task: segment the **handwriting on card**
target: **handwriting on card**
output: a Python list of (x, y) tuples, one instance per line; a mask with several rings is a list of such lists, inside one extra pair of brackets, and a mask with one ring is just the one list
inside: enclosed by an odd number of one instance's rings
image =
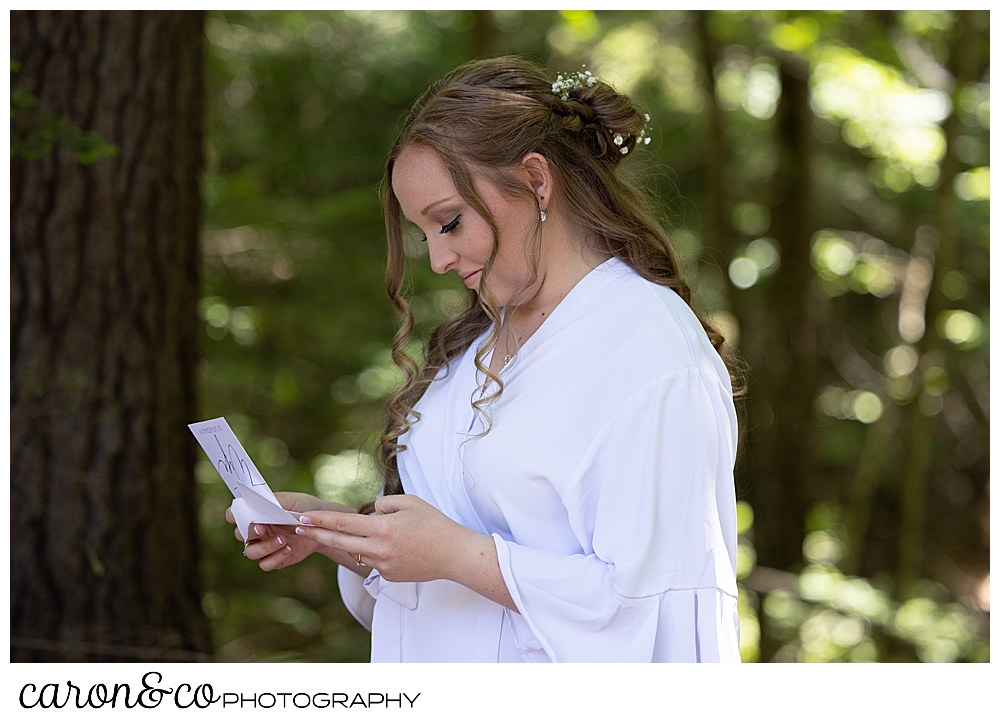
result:
[(187, 425), (235, 498), (231, 508), (243, 538), (247, 540), (247, 531), (250, 523), (277, 524), (297, 524), (297, 514), (284, 510), (224, 418), (220, 418)]
[(263, 479), (254, 475), (252, 465), (242, 458), (237, 450), (231, 445), (224, 446), (217, 434), (213, 436), (222, 458), (216, 461), (216, 467), (222, 476), (224, 471), (236, 476), (245, 484), (252, 486), (258, 486), (266, 484)]

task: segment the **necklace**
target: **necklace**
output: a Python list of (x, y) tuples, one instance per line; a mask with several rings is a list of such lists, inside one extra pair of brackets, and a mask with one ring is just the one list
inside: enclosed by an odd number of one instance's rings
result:
[[(511, 361), (514, 356), (510, 354), (506, 354), (503, 360), (503, 364), (500, 371), (501, 372), (506, 368)], [(485, 394), (490, 386), (490, 381), (488, 378), (486, 382), (482, 388), (481, 394)]]
[[(503, 362), (498, 374), (503, 372), (512, 360), (514, 355), (518, 352), (516, 348), (513, 355), (509, 353), (504, 355)], [(485, 394), (490, 386), (490, 381), (488, 378), (482, 388), (481, 394)], [(516, 342), (516, 334), (514, 334), (514, 338)]]

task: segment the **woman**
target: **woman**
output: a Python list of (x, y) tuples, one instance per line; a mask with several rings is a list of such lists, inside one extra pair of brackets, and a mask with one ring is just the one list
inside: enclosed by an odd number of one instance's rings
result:
[[(294, 532), (260, 527), (245, 552), (266, 570), (287, 566), (317, 551), (338, 562), (341, 593), (351, 612), (372, 630), (372, 661), (739, 661), (733, 473), (737, 432), (729, 373), (718, 352), (723, 339), (694, 315), (665, 232), (645, 209), (642, 197), (619, 176), (618, 165), (645, 141), (646, 115), (588, 71), (551, 83), (536, 66), (512, 57), (467, 63), (438, 82), (415, 104), (386, 164), (385, 184), (389, 293), (404, 322), (394, 341), (394, 359), (407, 374), (407, 385), (390, 400), (382, 454), (387, 481), (369, 516), (304, 495), (281, 495), (283, 505), (305, 514)], [(470, 291), (470, 307), (431, 334), (422, 368), (402, 352), (412, 329), (412, 316), (402, 296), (404, 217), (424, 233), (433, 271), (458, 273)]]

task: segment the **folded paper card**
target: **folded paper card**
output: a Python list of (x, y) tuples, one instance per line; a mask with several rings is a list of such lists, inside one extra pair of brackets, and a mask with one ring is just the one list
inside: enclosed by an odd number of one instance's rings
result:
[(223, 417), (187, 425), (235, 498), (231, 508), (241, 534), (245, 540), (251, 523), (293, 525), (297, 524), (300, 514), (284, 510)]

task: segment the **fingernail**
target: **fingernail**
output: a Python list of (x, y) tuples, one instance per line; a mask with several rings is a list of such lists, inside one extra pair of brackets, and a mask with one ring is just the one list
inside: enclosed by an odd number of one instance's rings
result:
[(300, 517), (300, 522), (307, 525), (312, 524), (312, 523), (311, 519), (307, 516), (304, 515)]
[(285, 546), (284, 550), (284, 554), (289, 554), (291, 551), (291, 547), (289, 546)]
[(261, 533), (261, 529), (259, 526), (255, 525), (254, 526), (254, 532), (255, 534), (260, 535)]
[(284, 543), (280, 536), (277, 536), (276, 538), (277, 542), (279, 545), (283, 545)]
[(304, 529), (300, 527), (296, 527), (294, 532), (298, 535), (304, 535)]

